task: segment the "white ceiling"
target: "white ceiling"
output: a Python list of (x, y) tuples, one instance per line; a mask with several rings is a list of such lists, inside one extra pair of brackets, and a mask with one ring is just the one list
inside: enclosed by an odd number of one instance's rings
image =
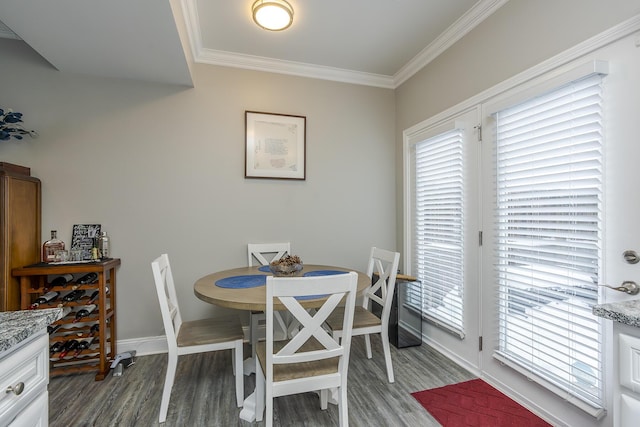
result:
[[(251, 20), (251, 6), (255, 0), (120, 0), (98, 1), (76, 0), (1, 0), (0, 5), (0, 37), (14, 37), (14, 33), (60, 71), (112, 77), (137, 79), (192, 86), (186, 57), (192, 57), (197, 62), (319, 78), (382, 87), (395, 88), (509, 0), (289, 0), (295, 10), (293, 26), (282, 32), (272, 32), (261, 29)], [(184, 46), (191, 50), (185, 56)]]

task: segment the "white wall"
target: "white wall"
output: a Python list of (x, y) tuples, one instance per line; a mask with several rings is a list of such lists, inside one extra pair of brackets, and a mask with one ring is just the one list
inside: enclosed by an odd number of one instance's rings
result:
[[(21, 142), (0, 142), (0, 160), (31, 167), (32, 174), (42, 180), (42, 240), (54, 229), (69, 245), (72, 226), (77, 223), (100, 223), (112, 238), (112, 255), (123, 259), (118, 272), (118, 340), (163, 335), (163, 331), (149, 263), (162, 252), (169, 252), (185, 319), (201, 317), (216, 309), (194, 297), (192, 284), (200, 277), (218, 270), (246, 265), (246, 242), (291, 241), (292, 251), (306, 262), (340, 265), (364, 270), (371, 245), (395, 249), (394, 93), (390, 90), (197, 64), (192, 68), (195, 88), (188, 88), (66, 74), (58, 72), (20, 41), (0, 39), (0, 105), (24, 113), (25, 126), (39, 130), (40, 138)], [(244, 179), (244, 110), (301, 115), (307, 116), (307, 181)]]

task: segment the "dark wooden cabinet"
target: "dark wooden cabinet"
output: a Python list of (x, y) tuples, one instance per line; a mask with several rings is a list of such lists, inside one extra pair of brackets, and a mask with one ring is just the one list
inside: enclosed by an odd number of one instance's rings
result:
[[(72, 339), (83, 340), (95, 336), (91, 347), (76, 354), (72, 352), (63, 357), (59, 353), (51, 353), (49, 361), (50, 375), (54, 376), (80, 372), (97, 371), (96, 380), (103, 380), (110, 371), (110, 364), (116, 355), (116, 269), (121, 263), (120, 259), (112, 258), (106, 260), (86, 263), (52, 264), (40, 263), (14, 269), (12, 274), (20, 279), (21, 297), (21, 309), (28, 309), (37, 298), (49, 291), (58, 291), (61, 295), (52, 302), (39, 305), (39, 309), (61, 306), (68, 311), (65, 316), (51, 325), (53, 327), (60, 326), (49, 335), (50, 345)], [(91, 303), (97, 305), (97, 309), (87, 317), (83, 318), (78, 322), (74, 322), (77, 312), (88, 304), (90, 297), (94, 291), (98, 291), (97, 299)], [(85, 295), (76, 301), (67, 302), (63, 300), (64, 295), (76, 289), (85, 291)], [(53, 279), (66, 274), (73, 275), (73, 280), (63, 286), (52, 286)], [(88, 273), (96, 273), (98, 277), (96, 283), (86, 284), (76, 282)], [(99, 325), (98, 332), (92, 333), (90, 328), (95, 325)]]
[(0, 162), (0, 311), (12, 311), (20, 309), (21, 301), (20, 287), (18, 279), (12, 276), (12, 269), (18, 267), (35, 263), (40, 261), (41, 234), (41, 185), (40, 180), (30, 175), (30, 168)]

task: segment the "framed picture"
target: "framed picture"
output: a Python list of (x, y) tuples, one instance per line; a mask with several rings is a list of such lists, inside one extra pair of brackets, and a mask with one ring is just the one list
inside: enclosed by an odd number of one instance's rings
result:
[(301, 116), (245, 111), (245, 178), (289, 179), (300, 180), (306, 180), (306, 116)]
[(89, 260), (93, 257), (91, 251), (94, 246), (94, 241), (100, 236), (101, 228), (101, 224), (75, 224), (73, 227), (71, 250), (82, 250), (82, 260)]

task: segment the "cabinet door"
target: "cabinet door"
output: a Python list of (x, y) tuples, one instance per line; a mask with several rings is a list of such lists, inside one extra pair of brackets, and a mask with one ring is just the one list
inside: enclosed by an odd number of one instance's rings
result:
[(48, 391), (45, 390), (12, 421), (9, 427), (44, 427), (48, 426)]
[(12, 276), (11, 269), (35, 263), (40, 260), (40, 216), (41, 210), (40, 203), (40, 180), (29, 176), (0, 175), (0, 254), (0, 311), (11, 311), (20, 309), (20, 288), (18, 279)]

